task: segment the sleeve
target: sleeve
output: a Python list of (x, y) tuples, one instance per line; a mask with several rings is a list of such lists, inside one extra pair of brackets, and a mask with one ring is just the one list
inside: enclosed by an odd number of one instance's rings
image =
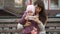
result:
[(38, 25), (41, 31), (45, 31), (45, 24), (44, 26), (42, 22), (39, 24)]
[(46, 31), (41, 31), (40, 34), (46, 34)]
[(22, 26), (19, 22), (17, 25), (17, 29), (21, 29), (19, 30), (23, 29), (23, 24)]
[(46, 26), (42, 24), (44, 23), (41, 23), (38, 25), (41, 31), (40, 30), (40, 34), (46, 34), (45, 27)]

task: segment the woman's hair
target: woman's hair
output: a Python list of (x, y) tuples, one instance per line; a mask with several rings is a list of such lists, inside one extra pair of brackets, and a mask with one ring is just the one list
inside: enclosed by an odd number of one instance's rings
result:
[(42, 0), (38, 0), (34, 2), (34, 5), (36, 5), (40, 8), (42, 9), (39, 13), (39, 21), (40, 19), (43, 23), (44, 25), (47, 19), (47, 16), (46, 16), (44, 4)]

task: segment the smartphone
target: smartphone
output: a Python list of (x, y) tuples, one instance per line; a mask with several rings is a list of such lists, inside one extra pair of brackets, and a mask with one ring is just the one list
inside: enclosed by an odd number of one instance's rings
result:
[(33, 17), (35, 16), (29, 16), (28, 18), (29, 20), (33, 20), (34, 18)]

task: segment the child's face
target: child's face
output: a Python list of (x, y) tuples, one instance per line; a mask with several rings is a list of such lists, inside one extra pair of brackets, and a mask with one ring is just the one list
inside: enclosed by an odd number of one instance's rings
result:
[(33, 12), (30, 10), (26, 13), (30, 16), (33, 16)]

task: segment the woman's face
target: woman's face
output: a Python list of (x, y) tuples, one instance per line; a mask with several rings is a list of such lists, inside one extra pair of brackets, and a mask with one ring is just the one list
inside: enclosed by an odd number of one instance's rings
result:
[(35, 6), (35, 13), (39, 13), (41, 10), (41, 8), (36, 5)]

